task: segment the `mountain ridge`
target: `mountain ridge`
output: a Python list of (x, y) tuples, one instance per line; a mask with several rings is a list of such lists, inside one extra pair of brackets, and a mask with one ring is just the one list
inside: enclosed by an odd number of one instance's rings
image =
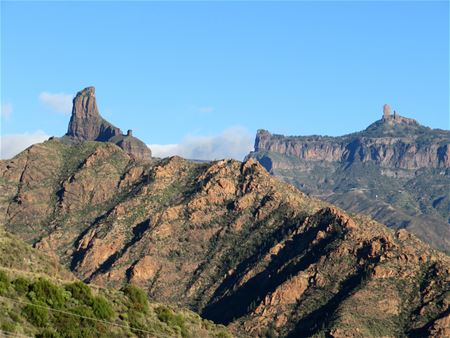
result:
[(396, 113), (391, 116), (389, 107), (385, 107), (386, 112), (381, 118), (362, 131), (336, 137), (326, 136), (287, 136), (272, 134), (265, 130), (259, 130), (255, 139), (255, 149), (246, 158), (255, 158), (272, 174), (298, 187), (310, 195), (319, 197), (350, 211), (367, 213), (376, 219), (394, 228), (408, 228), (425, 240), (446, 251), (450, 251), (450, 198), (449, 194), (450, 180), (450, 131), (424, 127), (415, 120), (403, 117)]
[[(447, 318), (446, 310), (450, 301), (446, 295), (448, 284), (427, 291), (436, 306), (432, 308), (421, 300), (425, 295), (419, 285), (429, 280), (440, 285), (449, 278), (449, 258), (426, 245), (402, 229), (396, 233), (362, 215), (349, 215), (325, 202), (312, 198), (273, 177), (256, 161), (241, 162), (225, 160), (208, 163), (195, 163), (176, 157), (159, 160), (137, 162), (114, 144), (88, 141), (75, 145), (68, 145), (54, 139), (32, 147), (12, 160), (0, 162), (1, 188), (10, 187), (0, 206), (7, 230), (26, 240), (37, 248), (57, 257), (78, 277), (87, 282), (109, 287), (118, 287), (129, 281), (144, 288), (154, 301), (186, 306), (219, 323), (227, 324), (232, 330), (246, 336), (264, 336), (272, 333), (282, 336), (297, 335), (312, 336), (323, 332), (338, 337), (353, 335), (393, 335), (418, 332), (447, 332), (440, 318)], [(318, 318), (331, 318), (317, 327)], [(388, 289), (391, 301), (385, 303), (384, 296)], [(355, 315), (354, 302), (361, 305)], [(414, 313), (420, 310), (430, 318)], [(368, 311), (368, 307), (384, 309)], [(72, 158), (73, 163), (67, 163), (66, 158)]]
[[(0, 161), (0, 220), (4, 229), (49, 255), (55, 257), (77, 277), (87, 283), (118, 289), (129, 282), (142, 287), (153, 301), (189, 308), (205, 318), (225, 325), (239, 337), (308, 337), (425, 336), (437, 337), (450, 334), (450, 257), (432, 248), (404, 229), (393, 231), (364, 215), (348, 213), (326, 202), (310, 196), (273, 176), (256, 159), (250, 158), (245, 161), (223, 160), (204, 163), (186, 160), (179, 157), (139, 159), (114, 143), (89, 140), (69, 141), (63, 136), (32, 146), (10, 160)], [(95, 110), (93, 103), (86, 99), (83, 104)]]

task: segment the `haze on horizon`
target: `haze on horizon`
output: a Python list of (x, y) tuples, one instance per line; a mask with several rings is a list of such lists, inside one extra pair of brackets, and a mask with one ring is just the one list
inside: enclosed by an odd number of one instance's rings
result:
[(3, 2), (1, 8), (1, 158), (8, 158), (32, 143), (43, 141), (51, 135), (61, 136), (65, 133), (70, 116), (71, 100), (76, 92), (89, 85), (95, 85), (100, 112), (105, 118), (123, 129), (133, 129), (135, 135), (150, 145), (156, 156), (177, 154), (190, 158), (212, 159), (226, 157), (241, 159), (252, 148), (256, 129), (264, 128), (276, 133), (294, 135), (324, 134), (340, 135), (363, 129), (381, 117), (382, 105), (388, 103), (403, 115), (417, 119), (420, 123), (434, 128), (449, 129), (449, 5), (448, 1), (426, 2), (199, 2)]

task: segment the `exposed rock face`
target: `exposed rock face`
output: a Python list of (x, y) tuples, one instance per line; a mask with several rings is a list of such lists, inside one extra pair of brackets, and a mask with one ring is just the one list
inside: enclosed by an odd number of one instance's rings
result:
[(72, 116), (68, 127), (68, 131), (66, 135), (70, 136), (78, 140), (84, 140), (107, 141), (111, 138), (122, 134), (120, 129), (112, 125), (102, 118), (99, 113), (96, 102), (95, 93), (95, 87), (88, 87), (77, 93), (76, 97), (73, 100)]
[(105, 142), (110, 142), (114, 143), (123, 149), (136, 160), (149, 160), (151, 157), (151, 150), (141, 141), (133, 136), (130, 129), (125, 136), (121, 130), (102, 118), (98, 110), (95, 95), (95, 87), (88, 87), (77, 93), (73, 101), (72, 115), (70, 120), (66, 137), (79, 141), (85, 141), (87, 140)]
[(271, 176), (257, 161), (250, 159), (244, 163), (228, 160), (205, 163), (195, 163), (176, 157), (148, 162), (132, 160), (131, 156), (111, 143), (85, 142), (70, 144), (54, 139), (30, 148), (9, 161), (0, 161), (0, 218), (7, 229), (44, 251), (56, 256), (80, 278), (98, 285), (120, 286), (127, 280), (146, 288), (153, 300), (188, 306), (214, 321), (229, 325), (240, 336), (329, 336), (342, 337), (439, 335), (446, 332), (449, 297), (450, 257), (431, 249), (404, 229), (396, 233), (362, 215), (351, 215), (322, 201), (308, 197), (293, 187)]
[[(377, 122), (364, 132), (338, 137), (309, 136), (303, 137), (287, 137), (280, 135), (273, 135), (265, 130), (259, 130), (256, 136), (255, 145), (255, 152), (272, 152), (295, 157), (301, 160), (349, 163), (357, 162), (371, 162), (385, 168), (398, 169), (445, 168), (450, 167), (450, 132), (438, 131), (436, 139), (428, 140), (423, 140), (423, 134), (417, 135), (412, 134), (396, 137), (388, 131), (385, 136), (383, 132), (396, 127), (416, 126), (417, 121), (399, 116), (391, 116)], [(381, 133), (376, 136), (370, 136), (377, 128)], [(430, 130), (431, 137), (434, 132)]]
[(298, 137), (274, 135), (265, 130), (259, 130), (256, 136), (255, 149), (249, 156), (255, 158), (271, 173), (295, 185), (306, 192), (334, 203), (350, 211), (367, 213), (383, 223), (396, 228), (407, 227), (422, 238), (442, 249), (450, 251), (450, 202), (448, 192), (450, 188), (450, 131), (432, 129), (422, 126), (412, 119), (400, 116), (397, 112), (391, 113), (391, 108), (386, 104), (383, 108), (383, 117), (363, 131), (339, 137), (315, 136), (304, 136)]

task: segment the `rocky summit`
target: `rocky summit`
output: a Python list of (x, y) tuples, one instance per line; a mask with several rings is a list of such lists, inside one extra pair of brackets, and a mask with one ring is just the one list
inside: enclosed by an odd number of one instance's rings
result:
[(406, 228), (434, 246), (450, 253), (450, 131), (430, 128), (421, 125), (416, 121), (391, 111), (390, 105), (384, 105), (382, 118), (362, 131), (338, 137), (320, 136), (287, 136), (272, 134), (265, 130), (259, 130), (256, 136), (255, 149), (249, 156), (258, 160), (270, 173), (296, 186), (308, 194), (331, 202), (351, 212), (365, 213), (395, 229)]
[[(53, 139), (31, 147), (12, 159), (0, 162), (0, 222), (5, 229), (66, 266), (75, 276), (92, 285), (117, 289), (129, 282), (142, 287), (153, 301), (186, 307), (217, 323), (226, 325), (236, 336), (249, 337), (402, 337), (442, 337), (450, 335), (450, 258), (432, 248), (404, 229), (394, 231), (365, 216), (347, 213), (328, 203), (306, 195), (294, 187), (270, 175), (261, 164), (253, 159), (242, 162), (227, 160), (199, 163), (176, 157), (146, 161), (135, 159), (126, 151), (109, 142), (83, 141), (70, 143), (60, 139)], [(156, 315), (140, 313), (141, 317), (151, 319)], [(119, 318), (133, 320), (129, 312)], [(124, 311), (117, 302), (115, 311)], [(164, 310), (162, 320), (170, 319)], [(175, 336), (190, 336), (180, 331)], [(95, 107), (86, 100), (86, 107)]]
[(128, 130), (127, 134), (123, 134), (121, 130), (102, 118), (98, 110), (95, 95), (95, 87), (88, 87), (77, 93), (73, 101), (72, 115), (69, 123), (68, 130), (65, 137), (77, 141), (85, 141), (89, 140), (93, 141), (110, 142), (114, 143), (124, 150), (131, 156), (136, 159), (147, 160), (151, 158), (151, 151), (142, 141), (134, 137), (131, 130)]

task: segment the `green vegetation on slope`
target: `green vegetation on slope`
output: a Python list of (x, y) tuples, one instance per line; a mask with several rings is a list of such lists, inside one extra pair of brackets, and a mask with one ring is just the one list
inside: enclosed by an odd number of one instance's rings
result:
[(203, 319), (198, 315), (190, 311), (159, 304), (148, 303), (146, 292), (129, 284), (120, 291), (102, 289), (94, 290), (89, 286), (79, 281), (64, 283), (58, 283), (42, 277), (35, 279), (27, 277), (12, 276), (0, 269), (0, 331), (39, 337), (129, 337), (137, 336), (142, 337), (232, 337), (225, 328)]
[(0, 334), (45, 337), (192, 337), (232, 337), (226, 329), (202, 318), (197, 314), (188, 310), (149, 302), (147, 294), (141, 289), (128, 283), (121, 291), (90, 286), (78, 280), (52, 257), (33, 248), (19, 239), (0, 228)]

